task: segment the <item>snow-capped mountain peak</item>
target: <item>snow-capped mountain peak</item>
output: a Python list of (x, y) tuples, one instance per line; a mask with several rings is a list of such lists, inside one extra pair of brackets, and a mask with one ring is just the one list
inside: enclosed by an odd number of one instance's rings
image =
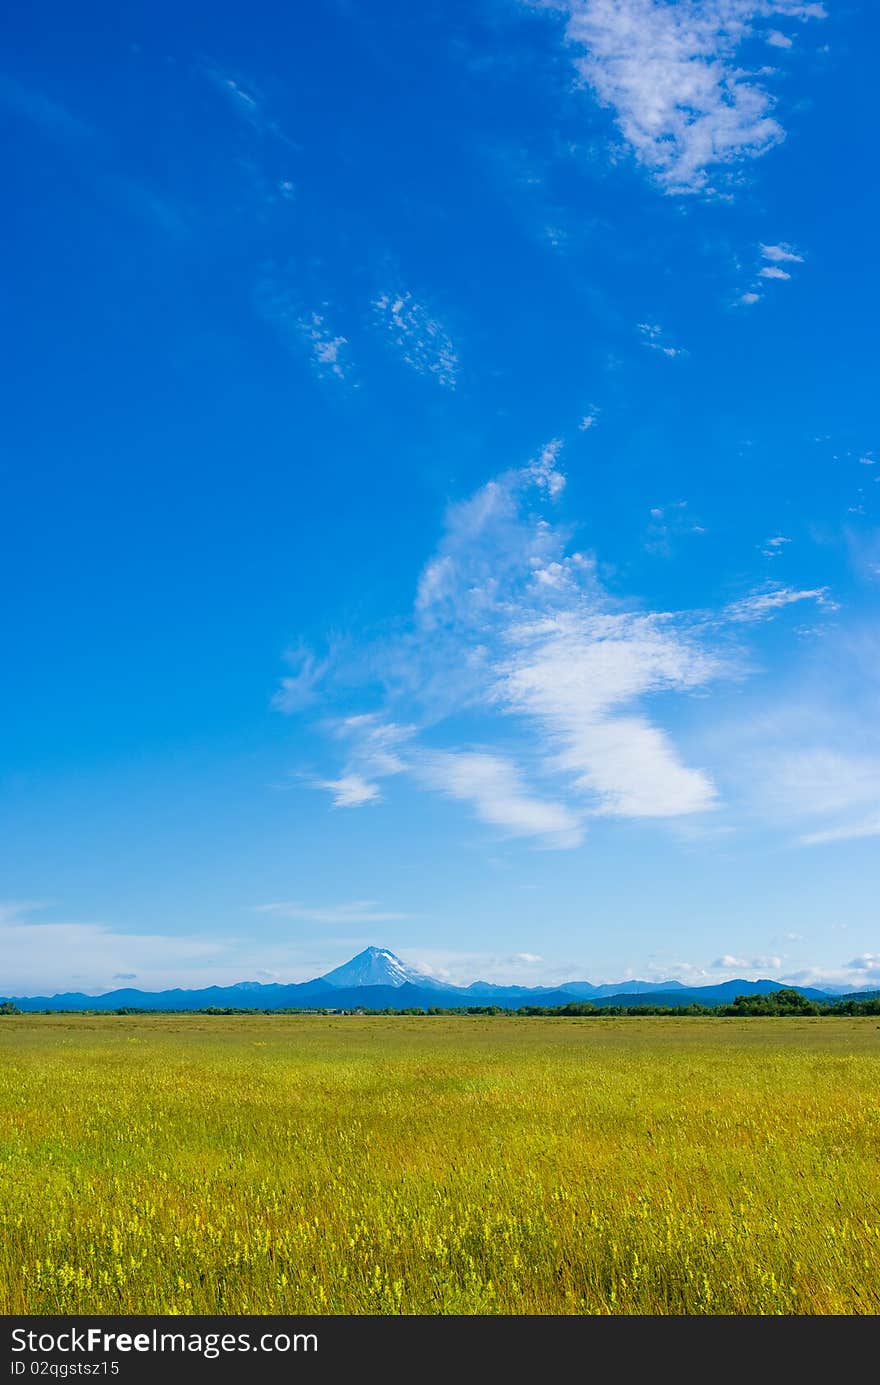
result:
[(343, 988), (378, 985), (399, 987), (409, 983), (424, 987), (442, 987), (442, 983), (408, 966), (390, 950), (377, 947), (370, 946), (346, 963), (325, 974), (321, 979), (336, 988)]

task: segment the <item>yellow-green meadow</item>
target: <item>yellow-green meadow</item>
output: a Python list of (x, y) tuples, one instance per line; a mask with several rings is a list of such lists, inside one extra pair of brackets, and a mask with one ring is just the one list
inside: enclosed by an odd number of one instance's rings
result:
[(847, 1314), (880, 1312), (880, 1027), (875, 1019), (582, 1019), (21, 1015), (0, 1022), (0, 1312), (9, 1313), (450, 1313)]

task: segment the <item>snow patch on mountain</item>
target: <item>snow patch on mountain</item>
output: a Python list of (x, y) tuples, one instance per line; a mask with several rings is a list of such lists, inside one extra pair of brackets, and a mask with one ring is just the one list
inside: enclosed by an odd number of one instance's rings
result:
[(413, 984), (424, 988), (447, 989), (446, 985), (430, 976), (407, 965), (390, 950), (372, 946), (367, 948), (348, 962), (325, 974), (321, 979), (335, 988), (383, 985), (398, 988), (406, 984)]

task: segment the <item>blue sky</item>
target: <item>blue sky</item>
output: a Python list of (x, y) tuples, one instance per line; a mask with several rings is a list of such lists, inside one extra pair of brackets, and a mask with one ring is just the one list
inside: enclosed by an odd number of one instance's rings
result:
[(0, 81), (6, 169), (7, 288), (3, 536), (2, 991), (306, 979), (374, 941), (455, 981), (676, 978), (701, 984), (737, 975), (878, 984), (880, 433), (877, 406), (875, 7), (841, 0), (578, 0), (433, 4), (180, 5), (33, 5), (15, 12)]

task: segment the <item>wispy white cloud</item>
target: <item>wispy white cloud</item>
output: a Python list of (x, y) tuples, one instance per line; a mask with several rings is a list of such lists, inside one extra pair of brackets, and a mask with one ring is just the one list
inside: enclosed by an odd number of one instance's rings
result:
[(551, 766), (569, 778), (572, 790), (585, 799), (594, 814), (634, 817), (664, 817), (703, 811), (714, 805), (715, 791), (706, 773), (684, 766), (667, 735), (640, 713), (620, 711), (648, 694), (664, 690), (686, 691), (707, 682), (717, 670), (712, 659), (673, 631), (661, 617), (608, 615), (585, 609), (578, 601), (553, 613), (513, 628), (509, 633), (514, 648), (500, 666), (496, 697), (505, 711), (529, 718), (538, 729)]
[(727, 620), (738, 623), (762, 621), (773, 618), (778, 611), (792, 604), (808, 600), (815, 601), (819, 606), (829, 610), (837, 609), (836, 605), (830, 597), (827, 587), (799, 590), (779, 584), (770, 584), (763, 589), (728, 605), (724, 613)]
[(711, 966), (712, 970), (759, 972), (764, 973), (769, 972), (773, 973), (777, 972), (782, 968), (784, 960), (782, 956), (775, 954), (762, 955), (756, 957), (746, 958), (732, 954), (724, 954), (712, 961)]
[(768, 281), (787, 282), (792, 278), (791, 270), (780, 267), (784, 264), (792, 265), (804, 263), (804, 256), (788, 244), (781, 242), (777, 244), (760, 243), (758, 260), (754, 278), (748, 289), (740, 295), (739, 303), (752, 306), (763, 298), (762, 290), (767, 287)]
[(608, 0), (547, 0), (547, 7), (564, 11), (567, 17), (566, 40), (578, 52), (574, 62), (581, 79), (592, 88), (601, 103), (613, 110), (621, 133), (639, 161), (667, 193), (702, 193), (712, 189), (712, 176), (718, 169), (758, 157), (783, 140), (786, 133), (773, 112), (775, 102), (765, 83), (772, 73), (748, 71), (739, 52), (750, 37), (761, 34), (777, 47), (786, 47), (786, 36), (768, 22), (784, 18), (802, 21), (824, 17), (824, 6), (786, 0)]
[(566, 482), (565, 473), (556, 465), (562, 449), (562, 440), (557, 438), (550, 441), (542, 448), (537, 459), (530, 464), (529, 475), (537, 487), (552, 498), (558, 497), (564, 489)]
[(402, 772), (404, 765), (401, 755), (401, 750), (416, 732), (413, 726), (398, 724), (384, 720), (376, 713), (350, 715), (342, 719), (335, 728), (337, 736), (356, 745), (359, 767), (370, 775), (384, 778)]
[(263, 319), (272, 326), (286, 347), (298, 355), (305, 353), (318, 377), (338, 380), (352, 384), (353, 367), (348, 348), (348, 339), (331, 324), (328, 304), (323, 303), (317, 308), (304, 309), (297, 296), (275, 278), (266, 278), (258, 287), (255, 297), (256, 307)]
[(467, 750), (418, 752), (412, 765), (416, 776), (424, 784), (450, 797), (470, 804), (480, 820), (500, 828), (505, 836), (539, 837), (546, 845), (564, 848), (578, 845), (584, 836), (580, 816), (562, 804), (543, 799), (528, 790), (516, 765), (498, 754)]
[(351, 368), (346, 353), (347, 338), (334, 332), (327, 322), (324, 313), (313, 311), (298, 319), (297, 325), (304, 339), (311, 349), (312, 360), (319, 376), (331, 376), (343, 380)]
[(850, 960), (847, 965), (852, 970), (858, 972), (868, 972), (880, 979), (880, 954), (872, 952), (867, 952), (856, 957)]
[(330, 667), (329, 659), (318, 660), (310, 650), (304, 647), (288, 650), (285, 657), (294, 671), (282, 679), (273, 699), (273, 704), (278, 710), (289, 713), (295, 712), (311, 704), (316, 700), (318, 686)]
[[(542, 519), (524, 523), (520, 510), (523, 489), (543, 482), (533, 465), (491, 483), (451, 512), (439, 555), (427, 567), (431, 591), (421, 590), (421, 614), (428, 625), (452, 626), (466, 647), (473, 639), (486, 658), (477, 669), (485, 702), (534, 726), (547, 768), (563, 775), (592, 812), (650, 816), (693, 812), (711, 804), (712, 790), (704, 776), (683, 768), (664, 735), (641, 716), (617, 717), (617, 710), (654, 690), (693, 687), (715, 672), (710, 657), (699, 655), (665, 616), (630, 616), (606, 612), (593, 561), (581, 553), (564, 554), (564, 534)], [(491, 650), (484, 643), (493, 624), (496, 628)]]
[(782, 552), (784, 546), (791, 543), (791, 539), (782, 535), (776, 535), (764, 541), (764, 544), (760, 546), (762, 554), (768, 558), (774, 558), (779, 557)]
[(714, 960), (711, 964), (712, 970), (719, 969), (728, 970), (738, 968), (743, 968), (748, 966), (748, 962), (744, 959), (740, 958), (733, 954), (728, 953), (721, 956)]
[(723, 954), (708, 964), (683, 962), (661, 962), (649, 965), (647, 972), (649, 979), (673, 978), (693, 987), (719, 984), (724, 981), (770, 979), (782, 984), (822, 989), (827, 986), (834, 992), (865, 989), (880, 983), (880, 958), (870, 952), (842, 964), (838, 961), (798, 967), (793, 961), (791, 954), (770, 952), (756, 956), (744, 955), (732, 952)]
[(409, 766), (402, 756), (402, 751), (415, 733), (415, 727), (395, 724), (372, 713), (348, 716), (336, 722), (333, 728), (336, 738), (344, 745), (347, 756), (344, 773), (340, 778), (316, 781), (316, 786), (332, 793), (335, 807), (357, 808), (381, 801), (380, 781), (403, 773)]
[(40, 922), (32, 917), (34, 907), (13, 907), (0, 914), (0, 953), (3, 959), (0, 994), (51, 994), (61, 991), (81, 991), (91, 993), (117, 988), (120, 980), (137, 978), (139, 988), (150, 989), (180, 985), (183, 977), (195, 984), (210, 984), (234, 949), (230, 941), (211, 937), (165, 935), (152, 932), (127, 933), (97, 922), (76, 922), (52, 919)]
[(0, 103), (28, 121), (53, 139), (69, 141), (95, 141), (99, 134), (92, 125), (71, 111), (60, 101), (50, 97), (38, 89), (25, 85), (7, 74), (0, 74)]
[(781, 979), (790, 984), (801, 986), (813, 986), (820, 989), (824, 986), (834, 987), (835, 991), (848, 990), (855, 992), (868, 989), (880, 989), (880, 961), (875, 954), (867, 953), (842, 965), (815, 965), (787, 972)]
[(358, 925), (402, 921), (412, 916), (403, 913), (384, 910), (378, 907), (375, 901), (362, 901), (358, 900), (327, 906), (307, 906), (295, 901), (281, 901), (254, 906), (256, 912), (284, 920), (335, 925)]
[(787, 262), (792, 263), (803, 263), (804, 257), (798, 253), (789, 245), (782, 243), (772, 245), (761, 243), (760, 250), (762, 258), (773, 263)]
[(643, 322), (638, 324), (638, 330), (642, 338), (642, 344), (649, 348), (660, 352), (671, 359), (685, 354), (682, 348), (674, 346), (665, 341), (663, 328), (658, 324)]
[(232, 77), (218, 72), (214, 74), (218, 86), (229, 96), (232, 101), (252, 119), (256, 118), (261, 108), (261, 103), (253, 92), (247, 89), (242, 82)]
[(800, 840), (804, 845), (818, 845), (847, 840), (855, 840), (871, 837), (880, 836), (880, 809), (876, 814), (858, 822), (842, 824), (832, 828), (828, 828), (804, 834)]
[(559, 984), (564, 979), (581, 979), (587, 968), (582, 964), (561, 963), (544, 957), (532, 950), (505, 952), (453, 950), (429, 947), (417, 949), (407, 957), (418, 969), (450, 984), (466, 986), (477, 980), (496, 985), (523, 985), (530, 986)]
[[(739, 646), (745, 627), (776, 618), (786, 609), (811, 601), (824, 613), (837, 609), (827, 588), (767, 583), (718, 611), (646, 611), (613, 599), (600, 580), (594, 555), (574, 547), (573, 530), (557, 517), (564, 481), (561, 441), (555, 438), (520, 467), (501, 473), (448, 509), (441, 539), (420, 573), (411, 617), (403, 629), (364, 648), (360, 671), (349, 662), (334, 682), (334, 668), (305, 663), (306, 698), (314, 696), (319, 666), (328, 703), (346, 710), (325, 725), (341, 765), (317, 781), (341, 807), (359, 807), (374, 802), (394, 775), (467, 806), (474, 816), (509, 837), (527, 837), (551, 847), (574, 847), (595, 818), (678, 819), (703, 814), (719, 805), (718, 773), (706, 763), (694, 763), (680, 732), (673, 737), (666, 717), (673, 700), (703, 694), (719, 679), (743, 674), (748, 664)], [(683, 503), (656, 507), (655, 524), (672, 520), (696, 529)], [(373, 711), (363, 712), (350, 702), (360, 686)], [(778, 534), (763, 546), (775, 554), (786, 537)], [(293, 702), (302, 701), (299, 681), (293, 681)]]
[(804, 255), (795, 250), (791, 245), (782, 242), (774, 244), (761, 243), (753, 279), (747, 290), (741, 293), (738, 302), (748, 306), (758, 303), (763, 297), (763, 290), (768, 287), (768, 282), (788, 282), (792, 277), (790, 270), (780, 267), (784, 264), (792, 265), (804, 263)]
[(200, 68), (203, 75), (226, 102), (237, 117), (251, 127), (256, 135), (269, 136), (292, 148), (296, 146), (268, 111), (266, 98), (255, 82), (239, 73), (233, 73), (210, 64), (205, 64)]
[[(324, 724), (334, 738), (343, 748), (345, 759), (342, 773), (335, 777), (316, 778), (312, 776), (298, 775), (314, 786), (331, 794), (333, 808), (357, 809), (381, 802), (383, 798), (381, 781), (412, 770), (414, 766), (410, 756), (404, 758), (402, 752), (415, 734), (415, 727), (396, 724), (373, 713), (342, 717)], [(304, 701), (297, 683), (294, 687), (294, 697), (290, 697), (287, 685), (291, 680), (286, 679), (272, 701), (280, 711), (296, 712), (316, 700), (311, 683), (307, 690), (307, 696)], [(320, 665), (322, 677), (333, 661), (329, 658)]]
[[(499, 475), (448, 512), (443, 538), (420, 576), (411, 631), (368, 659), (372, 678), (383, 667), (388, 694), (383, 712), (342, 718), (334, 732), (347, 748), (343, 777), (321, 781), (349, 807), (374, 800), (376, 785), (388, 775), (406, 774), (422, 786), (469, 804), (475, 815), (508, 835), (531, 836), (549, 846), (576, 846), (590, 816), (666, 817), (702, 812), (715, 805), (715, 790), (706, 771), (686, 766), (667, 732), (654, 723), (640, 704), (657, 693), (692, 692), (720, 674), (725, 664), (695, 633), (699, 620), (665, 614), (617, 611), (604, 593), (589, 554), (568, 551), (569, 532), (534, 509), (542, 499), (552, 504), (562, 492), (561, 443), (554, 439), (522, 468)], [(515, 740), (517, 749), (437, 743), (447, 718), (465, 711), (485, 722), (487, 735)]]
[(378, 785), (367, 781), (359, 774), (351, 773), (336, 779), (317, 781), (317, 786), (332, 793), (334, 806), (339, 807), (360, 807), (380, 800), (381, 793)]
[[(834, 992), (865, 989), (880, 984), (880, 955), (868, 951), (843, 963), (838, 960), (826, 962), (817, 961), (808, 966), (797, 965), (792, 952), (770, 952), (755, 954), (731, 951), (720, 955), (707, 964), (698, 962), (676, 963), (662, 960), (650, 963), (646, 970), (649, 979), (674, 978), (689, 986), (715, 985), (725, 981), (741, 979), (745, 980), (772, 979), (783, 985), (823, 988), (827, 986)], [(786, 942), (803, 943), (803, 939), (797, 934), (787, 934)], [(833, 932), (846, 926), (832, 924), (829, 929)]]
[(445, 388), (454, 389), (458, 380), (459, 360), (451, 338), (437, 319), (408, 292), (383, 292), (374, 300), (373, 307), (377, 323), (385, 332), (406, 363), (419, 374), (429, 375)]

